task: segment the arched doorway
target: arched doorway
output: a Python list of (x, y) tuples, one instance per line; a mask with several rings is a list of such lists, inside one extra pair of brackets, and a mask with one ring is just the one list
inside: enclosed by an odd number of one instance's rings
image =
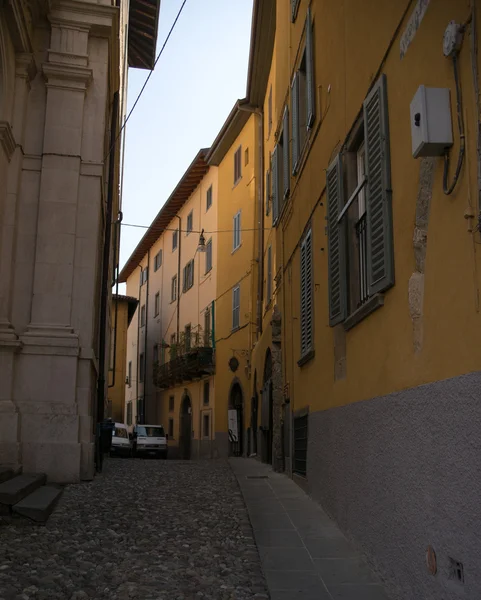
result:
[(192, 429), (192, 406), (190, 397), (188, 392), (185, 392), (181, 402), (180, 423), (180, 437), (179, 444), (180, 458), (188, 461), (191, 457)]
[(234, 456), (242, 456), (243, 450), (243, 395), (241, 386), (238, 382), (234, 382), (231, 388), (229, 399), (228, 424), (229, 446), (229, 455)]
[(261, 407), (261, 429), (262, 433), (261, 444), (261, 461), (272, 465), (273, 419), (273, 404), (272, 381), (272, 357), (269, 347), (266, 352), (264, 367)]

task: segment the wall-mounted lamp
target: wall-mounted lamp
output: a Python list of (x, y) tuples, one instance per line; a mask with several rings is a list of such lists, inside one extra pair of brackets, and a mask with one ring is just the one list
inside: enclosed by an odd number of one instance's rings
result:
[(206, 247), (204, 234), (204, 230), (202, 229), (199, 239), (199, 241), (197, 251), (200, 252), (206, 252)]

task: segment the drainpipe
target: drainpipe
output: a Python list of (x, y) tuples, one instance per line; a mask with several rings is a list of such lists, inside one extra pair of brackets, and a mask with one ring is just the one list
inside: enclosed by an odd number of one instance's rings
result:
[(180, 337), (180, 293), (181, 289), (180, 285), (181, 261), (181, 216), (175, 215), (178, 220), (179, 227), (178, 228), (178, 262), (177, 285), (177, 314), (176, 333), (177, 337), (176, 342), (179, 343)]
[(139, 400), (139, 392), (140, 356), (140, 328), (141, 318), (140, 320), (141, 312), (141, 299), (142, 277), (142, 267), (143, 266), (139, 265), (140, 271), (138, 299), (139, 297), (138, 310), (138, 317), (137, 340), (137, 360), (136, 389), (136, 420), (139, 424), (139, 416), (138, 412)]
[(257, 116), (258, 136), (259, 175), (257, 188), (258, 202), (258, 279), (257, 304), (257, 331), (258, 339), (262, 334), (262, 310), (264, 291), (263, 287), (264, 265), (263, 260), (264, 238), (264, 214), (263, 205), (264, 183), (264, 115), (263, 110), (249, 105), (245, 106), (240, 105), (238, 109), (255, 114)]
[(115, 181), (115, 156), (119, 101), (119, 93), (115, 92), (113, 99), (110, 133), (110, 138), (111, 144), (109, 156), (108, 185), (103, 254), (101, 284), (100, 310), (99, 323), (99, 367), (97, 385), (97, 423), (104, 421), (105, 388), (105, 366), (107, 315), (108, 292), (110, 283), (109, 276), (112, 224), (112, 215)]
[(151, 249), (149, 248), (147, 259), (147, 275), (146, 290), (145, 313), (144, 343), (144, 379), (143, 384), (144, 388), (143, 399), (143, 411), (144, 423), (149, 422), (146, 418), (146, 410), (147, 388), (147, 383), (148, 379), (147, 374), (147, 363), (148, 365), (147, 357), (148, 347), (147, 343), (148, 331), (148, 312), (149, 296), (150, 274), (150, 255)]
[(116, 357), (117, 337), (118, 315), (118, 302), (119, 280), (119, 271), (118, 250), (120, 242), (120, 228), (122, 220), (122, 213), (119, 211), (118, 217), (114, 231), (114, 248), (113, 271), (115, 274), (115, 284), (116, 288), (115, 295), (115, 308), (114, 331), (113, 358), (113, 373), (111, 383), (107, 386), (111, 388), (115, 386), (116, 376)]

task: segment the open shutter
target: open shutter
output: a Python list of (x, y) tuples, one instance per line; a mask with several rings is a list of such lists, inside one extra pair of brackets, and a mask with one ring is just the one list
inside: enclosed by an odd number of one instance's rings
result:
[(364, 101), (364, 117), (367, 187), (366, 209), (367, 217), (367, 258), (369, 295), (383, 291), (394, 285), (393, 242), (392, 226), (391, 185), (389, 139), (389, 128), (386, 77), (384, 73)]
[(313, 319), (313, 302), (312, 293), (313, 283), (312, 246), (312, 233), (310, 229), (305, 236), (301, 246), (301, 339), (301, 356), (304, 356), (312, 347), (313, 337), (312, 333)]
[(289, 133), (289, 111), (287, 105), (284, 110), (283, 121), (283, 196), (284, 200), (289, 196), (290, 186), (289, 145), (290, 138)]
[(291, 21), (294, 22), (295, 22), (296, 19), (299, 2), (299, 0), (291, 0)]
[(327, 169), (327, 185), (328, 243), (329, 321), (330, 325), (333, 326), (343, 321), (347, 315), (347, 294), (346, 251), (345, 245), (346, 241), (346, 222), (345, 218), (338, 224), (338, 218), (343, 206), (342, 179), (341, 162), (339, 154)]
[(277, 161), (279, 152), (278, 150), (278, 146), (276, 145), (273, 151), (272, 158), (272, 214), (273, 224), (275, 225), (278, 219), (279, 213), (279, 196), (278, 165)]
[(308, 108), (307, 115), (307, 127), (311, 129), (315, 121), (316, 105), (316, 95), (314, 73), (314, 56), (313, 41), (312, 18), (310, 6), (307, 11), (306, 26), (306, 73), (307, 95)]
[(291, 106), (292, 114), (291, 112), (292, 126), (292, 174), (296, 175), (298, 167), (298, 163), (300, 152), (299, 123), (299, 72), (296, 72), (291, 87)]

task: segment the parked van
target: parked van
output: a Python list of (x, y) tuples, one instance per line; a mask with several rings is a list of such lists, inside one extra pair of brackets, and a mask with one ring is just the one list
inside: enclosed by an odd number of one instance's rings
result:
[(111, 456), (114, 455), (132, 456), (132, 441), (130, 438), (127, 425), (120, 423), (115, 423), (112, 432), (112, 443), (110, 452)]
[(159, 425), (135, 425), (133, 433), (133, 450), (135, 456), (148, 455), (154, 455), (158, 457), (167, 458), (168, 454), (168, 450), (167, 437), (163, 426)]

